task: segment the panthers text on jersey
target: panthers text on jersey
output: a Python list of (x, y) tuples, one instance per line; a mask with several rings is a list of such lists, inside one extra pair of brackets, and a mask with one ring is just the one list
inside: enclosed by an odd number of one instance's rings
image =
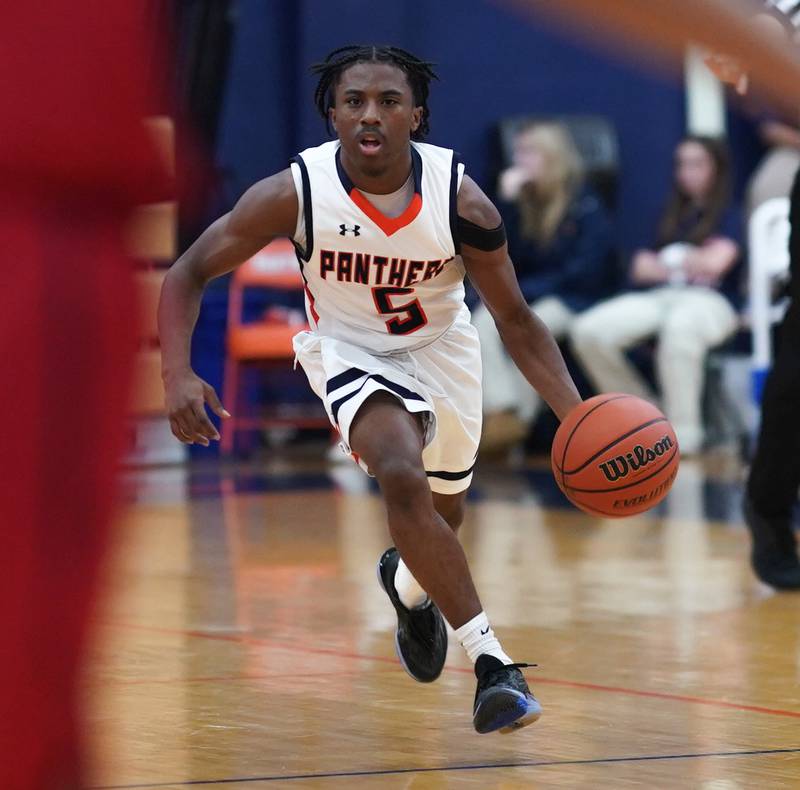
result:
[(421, 347), (441, 336), (465, 312), (463, 274), (455, 230), (457, 193), (465, 170), (452, 150), (424, 143), (411, 142), (414, 194), (404, 212), (393, 219), (383, 214), (352, 184), (340, 161), (340, 142), (334, 141), (303, 151), (293, 161), (305, 229), (304, 238), (295, 240), (306, 288), (306, 309), (312, 330), (380, 354)]

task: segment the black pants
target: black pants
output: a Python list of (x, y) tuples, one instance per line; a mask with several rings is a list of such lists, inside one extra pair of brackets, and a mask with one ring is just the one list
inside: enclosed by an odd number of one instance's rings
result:
[(758, 513), (769, 518), (789, 519), (797, 499), (800, 482), (800, 172), (793, 186), (791, 201), (791, 230), (790, 247), (791, 261), (790, 306), (779, 330), (777, 353), (764, 390), (761, 425), (757, 449), (748, 481), (748, 493)]

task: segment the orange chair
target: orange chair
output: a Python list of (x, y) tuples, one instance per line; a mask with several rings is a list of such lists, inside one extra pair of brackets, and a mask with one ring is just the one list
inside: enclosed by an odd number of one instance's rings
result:
[(263, 288), (286, 291), (301, 291), (304, 286), (292, 244), (286, 240), (276, 240), (236, 270), (230, 286), (226, 338), (227, 350), (223, 386), (223, 402), (233, 416), (222, 422), (221, 449), (224, 454), (230, 454), (234, 449), (236, 431), (242, 429), (288, 426), (304, 428), (330, 426), (329, 421), (321, 405), (317, 408), (289, 403), (280, 404), (274, 411), (255, 416), (241, 414), (244, 403), (240, 403), (240, 378), (243, 366), (255, 366), (271, 368), (291, 366), (294, 359), (292, 339), (297, 332), (308, 328), (304, 321), (294, 320), (290, 311), (268, 310), (261, 321), (243, 323), (242, 318), (244, 291), (248, 288)]

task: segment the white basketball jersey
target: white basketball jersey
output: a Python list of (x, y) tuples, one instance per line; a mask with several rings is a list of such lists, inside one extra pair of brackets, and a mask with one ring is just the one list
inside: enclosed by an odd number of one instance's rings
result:
[(464, 303), (463, 264), (457, 254), (455, 237), (456, 199), (464, 170), (453, 151), (424, 143), (411, 143), (415, 195), (402, 215), (390, 219), (373, 206), (351, 182), (340, 162), (340, 143), (333, 141), (304, 151), (292, 161), (301, 169), (305, 238), (296, 245), (306, 289), (306, 309), (311, 327), (321, 335), (336, 338), (379, 354), (422, 347), (446, 332), (460, 314), (468, 313)]

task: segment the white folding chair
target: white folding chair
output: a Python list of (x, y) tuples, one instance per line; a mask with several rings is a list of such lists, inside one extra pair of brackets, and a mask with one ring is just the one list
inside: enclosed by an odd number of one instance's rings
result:
[(772, 349), (771, 336), (773, 325), (780, 321), (786, 308), (785, 302), (773, 304), (773, 294), (775, 282), (785, 276), (789, 268), (789, 198), (773, 198), (760, 205), (752, 214), (748, 228), (749, 256), (749, 316), (752, 335), (752, 374), (754, 401), (760, 403), (764, 383), (771, 364)]

